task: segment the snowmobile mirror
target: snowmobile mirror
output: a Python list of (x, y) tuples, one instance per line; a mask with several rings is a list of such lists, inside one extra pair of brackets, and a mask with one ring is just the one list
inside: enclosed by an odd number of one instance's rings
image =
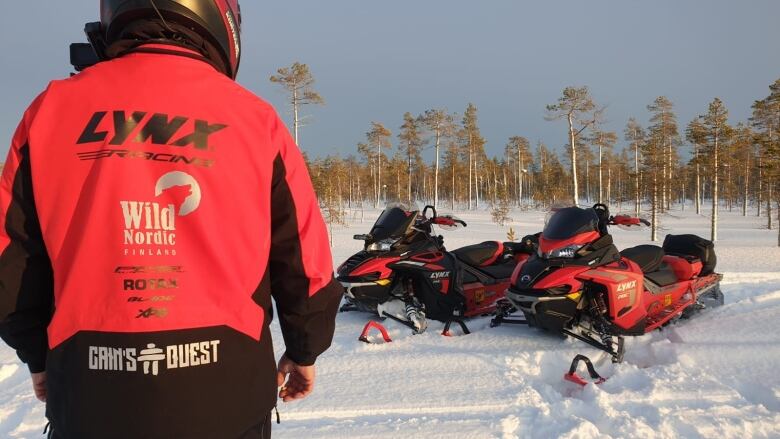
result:
[(352, 237), (354, 238), (352, 239), (365, 241), (370, 239), (370, 235), (364, 234), (357, 234)]

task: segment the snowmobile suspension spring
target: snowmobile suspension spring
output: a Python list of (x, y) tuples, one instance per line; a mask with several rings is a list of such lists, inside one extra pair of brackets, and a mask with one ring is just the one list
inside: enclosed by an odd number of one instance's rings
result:
[(607, 314), (608, 310), (604, 299), (603, 293), (600, 293), (596, 298), (596, 302), (598, 309), (599, 313), (602, 315)]

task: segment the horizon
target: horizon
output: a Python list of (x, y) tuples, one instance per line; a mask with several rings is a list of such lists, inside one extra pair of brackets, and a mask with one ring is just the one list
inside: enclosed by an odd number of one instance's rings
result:
[[(566, 85), (588, 86), (597, 104), (607, 106), (605, 129), (619, 134), (618, 151), (624, 146), (623, 129), (630, 116), (647, 126), (647, 105), (662, 94), (672, 100), (681, 127), (706, 110), (713, 98), (721, 97), (730, 113), (730, 123), (748, 120), (751, 103), (768, 95), (768, 86), (780, 76), (780, 41), (780, 31), (774, 23), (780, 4), (767, 0), (742, 4), (726, 1), (676, 3), (670, 0), (645, 4), (627, 4), (604, 1), (582, 3), (570, 0), (548, 4), (522, 5), (506, 0), (477, 5), (464, 1), (434, 0), (420, 4), (405, 0), (389, 6), (346, 0), (336, 3), (263, 4), (243, 2), (243, 56), (239, 82), (274, 105), (289, 128), (291, 121), (282, 90), (267, 79), (279, 69), (298, 61), (309, 65), (315, 78), (315, 89), (325, 98), (326, 106), (305, 109), (311, 119), (301, 131), (301, 149), (312, 157), (357, 155), (356, 144), (364, 140), (371, 121), (381, 122), (392, 131), (394, 147), (404, 112), (419, 114), (431, 108), (444, 108), (461, 116), (469, 101), (479, 109), (479, 122), (489, 156), (500, 156), (510, 136), (525, 136), (533, 146), (539, 140), (560, 154), (567, 143), (565, 123), (544, 121), (545, 105), (555, 103)], [(67, 43), (83, 41), (82, 25), (98, 17), (96, 2), (83, 0), (66, 5), (29, 2), (15, 5), (20, 14), (5, 14), (1, 32), (5, 65), (0, 131), (5, 138), (4, 154), (24, 109), (50, 80), (68, 77)], [(44, 23), (58, 23), (38, 33), (25, 32), (27, 24), (17, 17), (34, 16)], [(292, 33), (285, 23), (295, 23), (300, 29)], [(424, 154), (426, 162), (433, 158), (429, 147)], [(664, 23), (662, 33), (654, 23)]]

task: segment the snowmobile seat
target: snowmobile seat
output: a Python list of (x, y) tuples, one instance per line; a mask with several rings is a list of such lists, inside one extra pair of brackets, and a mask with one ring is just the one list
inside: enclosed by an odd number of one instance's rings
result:
[(467, 264), (474, 267), (486, 267), (492, 265), (501, 257), (504, 252), (504, 247), (502, 243), (497, 241), (488, 241), (464, 247), (451, 251), (456, 255), (458, 259)]
[(634, 247), (625, 249), (619, 253), (622, 256), (638, 264), (644, 273), (656, 272), (661, 267), (665, 253), (661, 247), (652, 245), (641, 245)]
[(506, 279), (510, 278), (516, 266), (517, 265), (513, 262), (508, 263), (483, 267), (479, 267), (478, 269), (483, 272), (495, 279)]
[(678, 278), (672, 266), (671, 266), (664, 261), (656, 271), (645, 273), (645, 277), (654, 283), (662, 287), (670, 285), (676, 283), (678, 280)]

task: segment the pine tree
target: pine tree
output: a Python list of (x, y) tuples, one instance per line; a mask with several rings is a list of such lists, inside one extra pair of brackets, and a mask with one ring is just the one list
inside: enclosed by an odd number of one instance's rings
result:
[[(672, 172), (675, 167), (672, 159), (676, 156), (675, 149), (679, 141), (679, 134), (676, 116), (673, 111), (673, 105), (671, 101), (664, 96), (659, 96), (652, 104), (647, 107), (652, 114), (650, 121), (652, 125), (650, 129), (653, 139), (656, 143), (656, 147), (660, 149), (659, 167), (656, 171), (661, 173), (661, 180), (657, 189), (661, 191), (660, 198), (657, 206), (662, 211), (668, 210), (671, 199)], [(657, 176), (652, 177), (657, 180)]]
[(605, 203), (604, 197), (605, 189), (604, 191), (603, 180), (604, 169), (603, 160), (605, 151), (610, 153), (617, 140), (617, 134), (613, 132), (607, 132), (600, 130), (594, 130), (591, 134), (592, 144), (597, 147), (598, 153), (598, 203)]
[(703, 162), (703, 157), (701, 157), (701, 151), (702, 147), (706, 141), (706, 130), (701, 117), (691, 120), (686, 129), (686, 138), (693, 146), (693, 163), (695, 167), (695, 203), (697, 216), (701, 214), (702, 197), (701, 180), (701, 170)]
[(719, 98), (715, 98), (709, 106), (709, 112), (702, 116), (702, 122), (706, 130), (707, 141), (706, 150), (711, 160), (712, 184), (712, 204), (711, 227), (711, 241), (715, 242), (717, 239), (718, 209), (719, 205), (719, 185), (721, 164), (719, 158), (720, 151), (730, 134), (731, 130), (727, 123), (729, 113)]
[(657, 231), (659, 226), (660, 214), (666, 207), (666, 184), (668, 163), (667, 158), (667, 151), (670, 145), (674, 143), (678, 137), (676, 117), (672, 111), (672, 103), (664, 96), (656, 98), (647, 108), (651, 113), (651, 125), (648, 129), (649, 133), (642, 152), (646, 173), (650, 182), (651, 214), (651, 241), (658, 241)]
[(435, 161), (433, 197), (434, 203), (434, 207), (438, 209), (439, 203), (439, 190), (440, 156), (440, 150), (442, 142), (446, 139), (453, 137), (456, 129), (453, 117), (446, 112), (448, 111), (441, 109), (432, 109), (425, 112), (421, 118), (424, 125), (433, 135), (435, 150)]
[(524, 177), (527, 172), (527, 166), (529, 165), (530, 155), (529, 142), (525, 137), (519, 136), (512, 136), (505, 147), (505, 152), (504, 156), (506, 161), (513, 164), (514, 180), (516, 187), (516, 202), (519, 207), (522, 202), (523, 195)]
[(413, 164), (420, 161), (420, 151), (425, 143), (420, 132), (420, 127), (421, 121), (410, 113), (406, 112), (403, 117), (404, 121), (398, 136), (399, 142), (399, 147), (403, 147), (406, 152), (408, 164), (408, 170), (407, 195), (406, 199), (411, 205), (412, 201), (412, 179)]
[[(753, 114), (750, 120), (757, 132), (757, 141), (759, 148), (760, 173), (759, 182), (763, 185), (766, 195), (763, 197), (766, 201), (767, 224), (769, 229), (773, 228), (772, 207), (773, 197), (777, 197), (778, 211), (780, 211), (780, 78), (770, 86), (770, 95), (764, 99), (757, 101), (753, 104)], [(780, 227), (778, 227), (778, 244), (780, 247)], [(780, 220), (780, 212), (777, 220)]]
[(293, 114), (294, 137), (296, 144), (300, 145), (299, 140), (299, 128), (303, 126), (304, 120), (300, 115), (300, 107), (303, 105), (324, 105), (325, 102), (321, 95), (314, 91), (313, 87), (315, 80), (306, 64), (295, 62), (289, 67), (284, 67), (277, 70), (277, 74), (270, 77), (271, 82), (279, 84), (290, 94), (289, 101)]
[(479, 182), (477, 166), (477, 159), (484, 155), (484, 149), (485, 140), (482, 138), (478, 124), (477, 109), (474, 104), (469, 103), (462, 119), (462, 128), (459, 135), (469, 163), (469, 168), (468, 209), (472, 210), (472, 200), (477, 202), (473, 205), (479, 208)]
[(368, 142), (368, 146), (375, 148), (377, 152), (375, 161), (376, 165), (375, 194), (375, 208), (377, 208), (382, 195), (383, 184), (382, 177), (382, 148), (389, 149), (391, 148), (390, 137), (392, 136), (392, 132), (379, 122), (371, 122), (371, 129), (366, 135)]
[(641, 212), (641, 201), (640, 182), (641, 178), (640, 157), (640, 148), (642, 148), (646, 140), (646, 133), (640, 124), (632, 117), (629, 119), (624, 132), (624, 136), (625, 140), (631, 142), (634, 154), (634, 185), (635, 215), (639, 216)]
[(589, 91), (588, 87), (568, 87), (563, 90), (563, 95), (559, 98), (557, 103), (546, 107), (548, 113), (546, 117), (547, 121), (566, 119), (568, 123), (568, 131), (571, 167), (572, 191), (572, 200), (575, 206), (579, 204), (577, 173), (577, 142), (583, 131), (596, 122), (597, 117), (601, 110), (597, 110)]

